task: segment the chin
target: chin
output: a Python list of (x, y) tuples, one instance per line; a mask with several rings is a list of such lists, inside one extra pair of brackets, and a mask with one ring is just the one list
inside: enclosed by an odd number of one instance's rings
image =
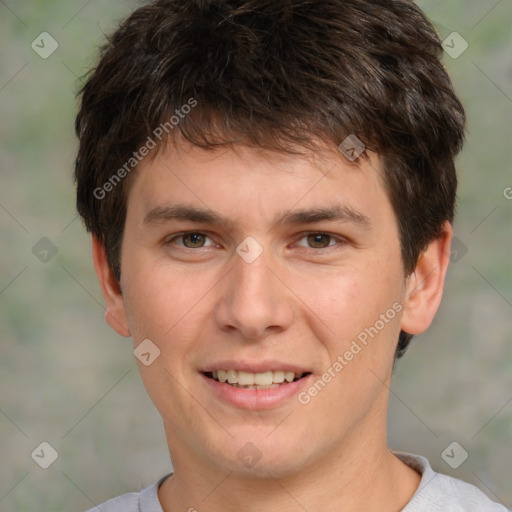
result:
[(304, 449), (312, 446), (312, 438), (299, 439), (283, 430), (279, 436), (276, 432), (269, 435), (269, 430), (265, 429), (263, 434), (260, 430), (257, 434), (254, 429), (246, 429), (243, 435), (236, 435), (228, 440), (224, 450), (217, 450), (213, 458), (224, 471), (229, 472), (241, 477), (259, 478), (263, 479), (274, 478), (284, 478), (292, 475), (306, 468), (314, 458), (314, 454)]

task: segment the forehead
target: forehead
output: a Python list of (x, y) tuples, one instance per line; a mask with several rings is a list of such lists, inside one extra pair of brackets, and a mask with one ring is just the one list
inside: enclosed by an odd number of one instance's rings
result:
[(179, 204), (195, 205), (213, 214), (218, 212), (234, 221), (257, 218), (272, 223), (279, 212), (328, 206), (341, 208), (366, 218), (376, 217), (391, 209), (384, 187), (380, 160), (377, 155), (368, 153), (365, 158), (359, 157), (357, 162), (349, 162), (337, 148), (326, 148), (301, 154), (293, 154), (243, 146), (206, 150), (185, 142), (162, 149), (155, 157), (142, 160), (133, 179), (128, 198), (128, 213), (135, 214), (139, 221), (145, 219), (156, 210)]

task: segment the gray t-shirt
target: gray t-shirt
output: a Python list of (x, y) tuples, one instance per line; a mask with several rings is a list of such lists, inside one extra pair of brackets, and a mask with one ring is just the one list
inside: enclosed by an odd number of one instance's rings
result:
[[(422, 475), (419, 487), (411, 500), (401, 512), (508, 512), (504, 506), (493, 502), (475, 487), (467, 483), (433, 471), (427, 459), (419, 456), (401, 453), (395, 453), (402, 461)], [(129, 493), (110, 500), (92, 509), (86, 512), (163, 512), (157, 496), (158, 486), (168, 477), (164, 478), (139, 493)]]

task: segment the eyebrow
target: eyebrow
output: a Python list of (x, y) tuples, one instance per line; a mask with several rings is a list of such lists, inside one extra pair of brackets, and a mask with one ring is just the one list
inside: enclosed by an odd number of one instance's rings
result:
[[(335, 205), (328, 207), (317, 207), (306, 209), (290, 210), (277, 214), (274, 220), (272, 228), (278, 225), (308, 224), (325, 221), (334, 221), (349, 222), (360, 226), (367, 229), (371, 228), (371, 222), (369, 218), (351, 206), (345, 205)], [(183, 220), (205, 224), (217, 224), (222, 226), (229, 230), (234, 230), (234, 223), (229, 219), (209, 209), (177, 204), (178, 205), (158, 206), (149, 211), (144, 217), (143, 224), (146, 225), (157, 224), (175, 220)]]
[(168, 206), (158, 206), (149, 211), (145, 216), (143, 222), (144, 225), (156, 224), (174, 220), (186, 220), (199, 223), (208, 224), (219, 224), (230, 230), (234, 228), (232, 221), (224, 217), (209, 209), (183, 205), (172, 205)]
[(347, 205), (335, 205), (328, 207), (319, 207), (308, 209), (301, 209), (293, 211), (289, 211), (282, 214), (276, 218), (275, 224), (305, 224), (326, 221), (333, 221), (350, 222), (366, 228), (371, 228), (371, 221), (368, 217), (354, 208)]

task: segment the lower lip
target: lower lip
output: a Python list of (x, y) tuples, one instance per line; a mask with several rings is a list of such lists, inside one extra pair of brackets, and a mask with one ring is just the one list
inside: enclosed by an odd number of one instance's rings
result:
[(281, 384), (278, 388), (264, 389), (247, 389), (234, 387), (226, 383), (222, 383), (206, 376), (207, 375), (201, 374), (206, 384), (213, 393), (221, 400), (235, 407), (252, 410), (270, 409), (281, 405), (291, 398), (297, 396), (300, 391), (307, 383), (312, 376), (311, 374), (296, 381), (289, 383)]

